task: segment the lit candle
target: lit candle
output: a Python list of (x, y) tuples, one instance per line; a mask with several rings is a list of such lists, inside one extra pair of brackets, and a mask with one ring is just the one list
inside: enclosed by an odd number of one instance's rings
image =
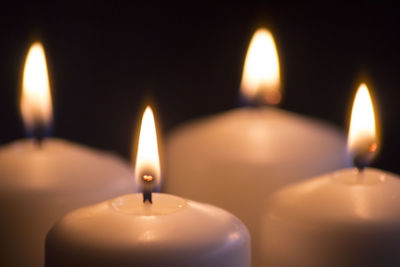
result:
[(348, 145), (357, 169), (344, 169), (289, 186), (276, 193), (265, 206), (262, 227), (262, 255), (264, 255), (264, 266), (283, 266), (287, 267), (304, 266), (313, 267), (400, 266), (400, 255), (398, 251), (400, 244), (400, 211), (398, 205), (400, 197), (400, 177), (384, 171), (365, 167), (377, 152), (377, 140), (375, 132), (375, 122), (372, 103), (366, 85), (362, 84), (359, 88), (354, 102), (351, 120)]
[(45, 138), (46, 130), (51, 121), (51, 103), (50, 90), (44, 51), (41, 44), (35, 43), (30, 48), (25, 65), (23, 79), (23, 90), (21, 96), (21, 110), (26, 126), (35, 136), (38, 140), (28, 139), (14, 142), (0, 148), (0, 209), (2, 213), (0, 223), (0, 243), (1, 249), (0, 266), (23, 266), (42, 267), (44, 263), (44, 250), (45, 236), (53, 224), (65, 213), (75, 208), (117, 196), (123, 193), (132, 192), (131, 172), (128, 164), (118, 157), (108, 153), (104, 153), (59, 139)]
[(76, 210), (68, 214), (49, 232), (46, 242), (46, 267), (79, 266), (103, 267), (108, 266), (175, 267), (179, 266), (192, 267), (250, 267), (250, 241), (247, 229), (238, 219), (222, 209), (209, 205), (188, 200), (172, 195), (151, 192), (160, 184), (160, 167), (156, 133), (153, 115), (151, 109), (147, 107), (143, 116), (140, 133), (135, 174), (138, 187), (142, 189), (142, 194), (130, 194)]
[[(257, 266), (257, 252), (261, 201), (270, 194), (288, 183), (299, 181), (307, 177), (340, 168), (346, 165), (345, 158), (345, 137), (337, 129), (326, 123), (276, 108), (258, 106), (260, 107), (240, 108), (184, 125), (171, 134), (167, 142), (166, 153), (167, 169), (165, 191), (220, 206), (230, 211), (241, 219), (249, 229), (252, 237), (253, 263)], [(271, 33), (263, 28), (256, 32), (250, 44), (243, 71), (242, 86), (242, 97), (260, 104), (264, 102), (275, 104), (281, 99), (279, 62), (276, 47)]]

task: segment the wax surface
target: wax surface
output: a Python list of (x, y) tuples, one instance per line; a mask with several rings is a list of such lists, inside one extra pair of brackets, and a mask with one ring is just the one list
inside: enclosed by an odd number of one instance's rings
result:
[(290, 186), (276, 193), (265, 206), (263, 214), (262, 237), (261, 243), (263, 248), (264, 262), (265, 266), (283, 266), (292, 267), (299, 266), (320, 267), (325, 266), (329, 267), (380, 266), (400, 266), (400, 257), (398, 251), (400, 244), (400, 210), (398, 206), (400, 199), (400, 181), (398, 176), (375, 169), (369, 168), (360, 173), (355, 169), (345, 169)]
[(193, 267), (219, 267), (223, 266), (232, 267), (250, 267), (250, 241), (247, 229), (238, 219), (222, 209), (209, 205), (187, 200), (171, 195), (154, 193), (153, 198), (153, 204), (143, 203), (142, 194), (132, 194), (73, 211), (64, 217), (49, 233), (46, 243), (46, 266), (83, 266), (104, 267), (139, 266), (144, 267), (153, 266), (174, 267), (178, 266)]
[(240, 218), (248, 227), (252, 237), (253, 256), (252, 260), (256, 267), (259, 253), (259, 236), (260, 212), (262, 208), (262, 201), (284, 185), (326, 172), (338, 169), (346, 165), (345, 155), (346, 141), (344, 135), (334, 127), (321, 121), (315, 120), (274, 108), (243, 108), (226, 112), (213, 117), (207, 118), (184, 125), (172, 133), (167, 140), (166, 155), (166, 177), (164, 187), (164, 191), (193, 199), (214, 204), (228, 210)]
[(42, 267), (44, 263), (44, 243), (47, 232), (64, 214), (73, 209), (107, 199), (125, 193), (134, 192), (132, 173), (128, 165), (119, 157), (65, 141), (56, 139), (46, 139), (40, 148), (31, 140), (18, 141), (2, 147), (0, 151), (0, 209), (2, 213), (0, 222), (1, 266), (23, 266)]

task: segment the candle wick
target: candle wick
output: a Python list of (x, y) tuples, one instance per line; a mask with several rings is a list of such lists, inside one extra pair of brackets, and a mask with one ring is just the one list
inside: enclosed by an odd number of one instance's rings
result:
[(45, 137), (49, 135), (50, 131), (50, 127), (46, 126), (42, 121), (36, 121), (33, 125), (32, 129), (29, 131), (28, 132), (30, 136), (32, 136), (36, 143), (39, 148), (42, 147), (42, 144)]
[(144, 185), (143, 196), (143, 201), (144, 203), (147, 201), (152, 204), (152, 194), (151, 185), (154, 183), (155, 179), (154, 175), (150, 173), (146, 173), (141, 176), (142, 181)]
[(361, 166), (363, 167), (358, 167), (356, 166), (357, 169), (359, 173), (363, 173), (363, 172), (365, 168), (366, 167)]
[(33, 131), (33, 137), (38, 147), (41, 148), (42, 146), (43, 141), (45, 134), (45, 127), (41, 126), (41, 124), (38, 124), (34, 126)]
[(354, 157), (353, 162), (354, 166), (358, 169), (359, 172), (363, 172), (363, 171), (367, 165), (367, 161), (368, 162), (366, 158), (360, 155)]
[(147, 200), (151, 205), (152, 203), (152, 192), (150, 189), (149, 191), (145, 190), (144, 192), (143, 190), (143, 202), (144, 204)]
[(258, 98), (250, 100), (246, 99), (247, 98), (240, 97), (238, 101), (238, 106), (241, 107), (245, 107), (251, 109), (258, 109), (264, 107), (271, 107), (274, 106), (264, 101), (262, 101)]
[(35, 138), (35, 143), (37, 148), (41, 149), (42, 147), (43, 139), (39, 139)]
[(376, 149), (377, 145), (375, 141), (373, 141), (368, 145), (370, 146), (365, 146), (364, 149), (361, 150), (357, 152), (354, 156), (353, 161), (354, 165), (360, 172), (362, 171), (368, 166), (376, 152)]

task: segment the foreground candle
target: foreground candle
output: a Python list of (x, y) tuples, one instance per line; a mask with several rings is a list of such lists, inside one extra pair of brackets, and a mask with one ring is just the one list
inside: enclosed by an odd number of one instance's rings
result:
[(76, 210), (68, 214), (49, 232), (46, 243), (46, 267), (74, 266), (113, 267), (129, 266), (154, 267), (158, 266), (167, 267), (183, 266), (188, 267), (250, 267), (250, 254), (249, 235), (245, 226), (235, 217), (229, 213), (217, 207), (188, 200), (171, 195), (151, 192), (160, 184), (160, 173), (156, 133), (151, 109), (147, 108), (144, 114), (141, 127), (136, 164), (136, 180), (141, 189), (143, 194), (132, 194), (123, 196), (91, 206)]
[(236, 267), (250, 266), (249, 241), (247, 230), (239, 220), (224, 210), (208, 205), (183, 199), (172, 195), (153, 193), (153, 204), (143, 203), (143, 198), (141, 194), (131, 194), (74, 211), (67, 215), (49, 234), (47, 241), (46, 266), (111, 266), (115, 267), (126, 266), (157, 266), (170, 267), (183, 266), (190, 267), (194, 266), (199, 267), (225, 266)]
[(400, 256), (398, 252), (400, 245), (400, 211), (398, 207), (400, 196), (400, 177), (396, 175), (380, 170), (363, 167), (376, 154), (377, 144), (375, 133), (375, 124), (372, 106), (367, 88), (363, 83), (359, 89), (354, 103), (349, 136), (349, 148), (354, 158), (356, 169), (345, 169), (290, 186), (277, 193), (271, 199), (265, 210), (262, 234), (262, 243), (264, 259), (264, 266), (282, 266), (289, 267), (302, 266), (315, 267), (400, 266)]
[(17, 141), (0, 148), (0, 209), (2, 213), (0, 223), (0, 243), (1, 249), (0, 266), (23, 266), (42, 267), (44, 263), (44, 249), (45, 237), (51, 226), (67, 212), (83, 205), (88, 205), (123, 194), (132, 192), (131, 172), (128, 164), (115, 155), (105, 153), (63, 140), (51, 138), (43, 139), (46, 125), (51, 119), (51, 102), (43, 47), (37, 43), (30, 48), (25, 67), (21, 107), (25, 123), (35, 134), (38, 140), (30, 139)]
[[(254, 107), (252, 108), (241, 108), (184, 125), (172, 133), (167, 143), (166, 154), (167, 170), (165, 188), (166, 192), (177, 194), (201, 201), (209, 202), (227, 209), (240, 218), (249, 229), (252, 236), (253, 261), (256, 265), (258, 256), (257, 251), (258, 244), (261, 201), (267, 196), (286, 184), (328, 171), (334, 170), (345, 166), (345, 138), (337, 129), (326, 123), (272, 107)], [(274, 104), (281, 99), (280, 86), (279, 63), (275, 45), (271, 34), (265, 30), (261, 30), (256, 33), (251, 42), (243, 73), (242, 96), (259, 103), (265, 101)]]

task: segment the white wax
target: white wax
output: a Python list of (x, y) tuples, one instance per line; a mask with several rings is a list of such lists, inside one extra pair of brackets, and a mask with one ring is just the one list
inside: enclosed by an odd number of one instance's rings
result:
[(44, 263), (44, 243), (47, 232), (62, 215), (73, 209), (100, 201), (125, 193), (134, 192), (133, 175), (128, 164), (117, 156), (99, 151), (58, 139), (46, 139), (40, 148), (31, 140), (18, 141), (0, 148), (0, 209), (1, 213), (0, 228), (0, 245), (1, 249), (0, 266), (23, 266), (42, 267)]
[(143, 202), (142, 194), (133, 194), (127, 195), (91, 206), (76, 210), (68, 214), (49, 232), (46, 242), (46, 267), (81, 266), (104, 267), (131, 267), (135, 266), (146, 267), (250, 267), (250, 241), (247, 229), (238, 219), (222, 209), (209, 205), (187, 200), (172, 195), (153, 193), (153, 204)]
[(262, 235), (261, 245), (263, 249), (264, 261), (264, 266), (295, 267), (299, 266), (316, 267), (324, 267), (391, 266), (395, 267), (400, 266), (400, 255), (398, 251), (400, 247), (400, 177), (380, 170), (369, 168), (360, 173), (355, 169), (345, 169), (289, 186), (275, 194), (268, 202), (263, 212)]
[(261, 202), (273, 192), (285, 185), (302, 179), (346, 166), (345, 156), (346, 142), (344, 135), (331, 125), (288, 112), (274, 108), (242, 108), (226, 112), (222, 114), (187, 124), (179, 128), (168, 137), (166, 151), (166, 168), (165, 191), (171, 193), (217, 205), (228, 210), (240, 218), (247, 226), (252, 237), (253, 263), (257, 266), (259, 251), (258, 245), (260, 214), (262, 206)]

